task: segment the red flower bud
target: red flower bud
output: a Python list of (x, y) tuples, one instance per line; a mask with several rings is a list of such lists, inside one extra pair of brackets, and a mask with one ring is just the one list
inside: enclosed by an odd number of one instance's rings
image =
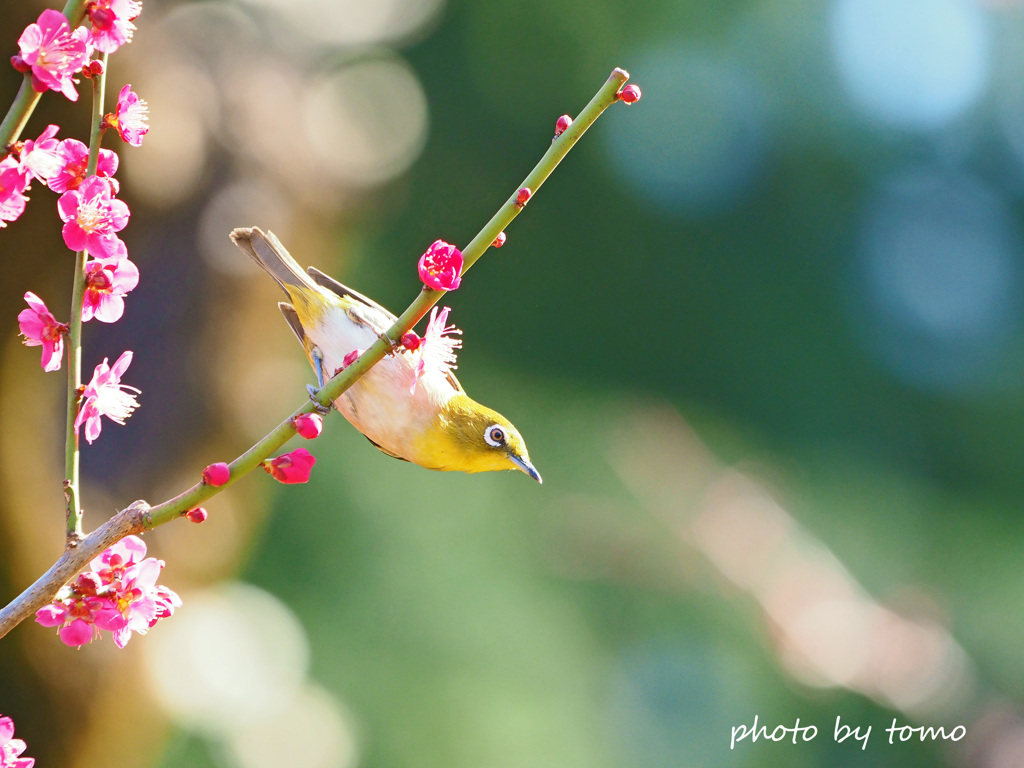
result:
[(414, 351), (418, 349), (424, 340), (414, 331), (408, 331), (401, 337), (401, 343), (404, 348), (410, 351)]
[(556, 122), (555, 139), (559, 136), (573, 124), (573, 120), (568, 114), (560, 116)]
[(23, 73), (27, 72), (31, 70), (31, 65), (24, 60), (20, 54), (15, 54), (10, 60), (13, 67), (17, 71)]
[(280, 482), (290, 484), (307, 482), (310, 477), (312, 468), (316, 460), (306, 449), (300, 448), (269, 460), (262, 461), (262, 466), (266, 472)]
[(505, 243), (507, 239), (506, 233), (500, 232), (492, 243), (493, 248), (498, 248), (502, 247)]
[(210, 465), (205, 468), (202, 475), (203, 482), (214, 487), (219, 487), (224, 485), (230, 480), (230, 469), (227, 464), (223, 462), (219, 462)]
[(103, 74), (104, 70), (104, 66), (102, 60), (97, 59), (90, 62), (89, 67), (90, 73), (94, 76), (98, 76)]
[(640, 88), (635, 85), (631, 84), (623, 87), (616, 95), (617, 99), (628, 105), (632, 104), (640, 100), (642, 94)]
[(294, 418), (293, 423), (298, 434), (305, 439), (313, 439), (317, 437), (321, 434), (323, 427), (323, 417), (316, 413), (306, 413)]
[(521, 208), (528, 202), (532, 195), (532, 190), (528, 187), (523, 187), (518, 191), (516, 199), (516, 205)]
[(185, 516), (189, 521), (198, 524), (206, 521), (208, 517), (207, 511), (203, 507), (198, 507), (188, 511)]

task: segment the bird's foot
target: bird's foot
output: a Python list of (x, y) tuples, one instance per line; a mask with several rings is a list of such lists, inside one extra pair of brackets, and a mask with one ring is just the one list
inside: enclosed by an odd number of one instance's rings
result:
[(388, 351), (385, 353), (389, 356), (394, 356), (399, 350), (400, 352), (401, 345), (390, 338), (385, 331), (377, 334), (379, 339), (386, 341), (389, 347)]
[(323, 417), (330, 413), (331, 408), (322, 404), (319, 400), (319, 390), (311, 384), (306, 386), (309, 398), (314, 404), (314, 410)]

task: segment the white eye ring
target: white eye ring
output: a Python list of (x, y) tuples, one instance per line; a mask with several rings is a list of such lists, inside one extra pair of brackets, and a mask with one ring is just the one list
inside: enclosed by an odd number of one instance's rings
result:
[(488, 445), (495, 447), (499, 447), (505, 444), (506, 436), (504, 428), (497, 424), (493, 424), (484, 431), (484, 438)]

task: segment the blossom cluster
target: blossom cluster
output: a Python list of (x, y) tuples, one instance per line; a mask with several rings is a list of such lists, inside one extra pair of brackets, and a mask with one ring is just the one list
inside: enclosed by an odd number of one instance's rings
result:
[(54, 601), (36, 611), (36, 621), (44, 627), (59, 627), (58, 636), (69, 647), (79, 647), (102, 635), (101, 630), (111, 632), (115, 646), (122, 648), (128, 643), (133, 633), (144, 634), (161, 619), (170, 616), (182, 603), (177, 594), (168, 588), (156, 583), (164, 564), (161, 560), (146, 556), (147, 546), (138, 536), (128, 536), (105, 550), (90, 563), (90, 570), (83, 572), (72, 582), (61, 589)]
[[(120, 160), (114, 151), (97, 147), (90, 170), (90, 147), (75, 138), (58, 138), (59, 126), (50, 124), (37, 138), (14, 143), (0, 162), (0, 227), (19, 218), (25, 210), (31, 183), (39, 182), (58, 194), (57, 210), (63, 225), (61, 234), (68, 249), (85, 254), (81, 321), (117, 322), (124, 313), (126, 296), (139, 284), (139, 271), (119, 234), (131, 218), (129, 206), (117, 197), (120, 187), (115, 177)], [(142, 4), (133, 0), (89, 0), (84, 24), (72, 30), (65, 15), (55, 10), (46, 10), (21, 33), (18, 54), (12, 58), (13, 67), (27, 74), (35, 91), (55, 90), (77, 101), (74, 76), (94, 77), (103, 73), (103, 61), (91, 58), (98, 52), (109, 55), (131, 39)], [(132, 358), (128, 350), (111, 367), (106, 359), (95, 369), (92, 381), (85, 388), (75, 423), (76, 431), (84, 426), (86, 439), (91, 443), (100, 435), (102, 415), (122, 424), (138, 404), (132, 389), (119, 383)], [(26, 291), (27, 308), (17, 316), (25, 345), (42, 347), (41, 366), (47, 373), (61, 369), (69, 324), (59, 321), (38, 295)], [(148, 108), (127, 83), (119, 92), (115, 109), (104, 117), (102, 129), (114, 129), (128, 145), (139, 146), (148, 131)]]

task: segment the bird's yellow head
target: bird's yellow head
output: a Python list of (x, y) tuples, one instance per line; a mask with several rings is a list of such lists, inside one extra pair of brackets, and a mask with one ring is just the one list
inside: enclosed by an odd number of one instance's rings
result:
[(452, 398), (440, 408), (434, 427), (423, 436), (420, 447), (426, 460), (423, 465), (432, 464), (436, 469), (461, 471), (469, 473), (516, 469), (542, 483), (541, 476), (531, 463), (524, 440), (516, 428), (502, 415), (460, 393)]

